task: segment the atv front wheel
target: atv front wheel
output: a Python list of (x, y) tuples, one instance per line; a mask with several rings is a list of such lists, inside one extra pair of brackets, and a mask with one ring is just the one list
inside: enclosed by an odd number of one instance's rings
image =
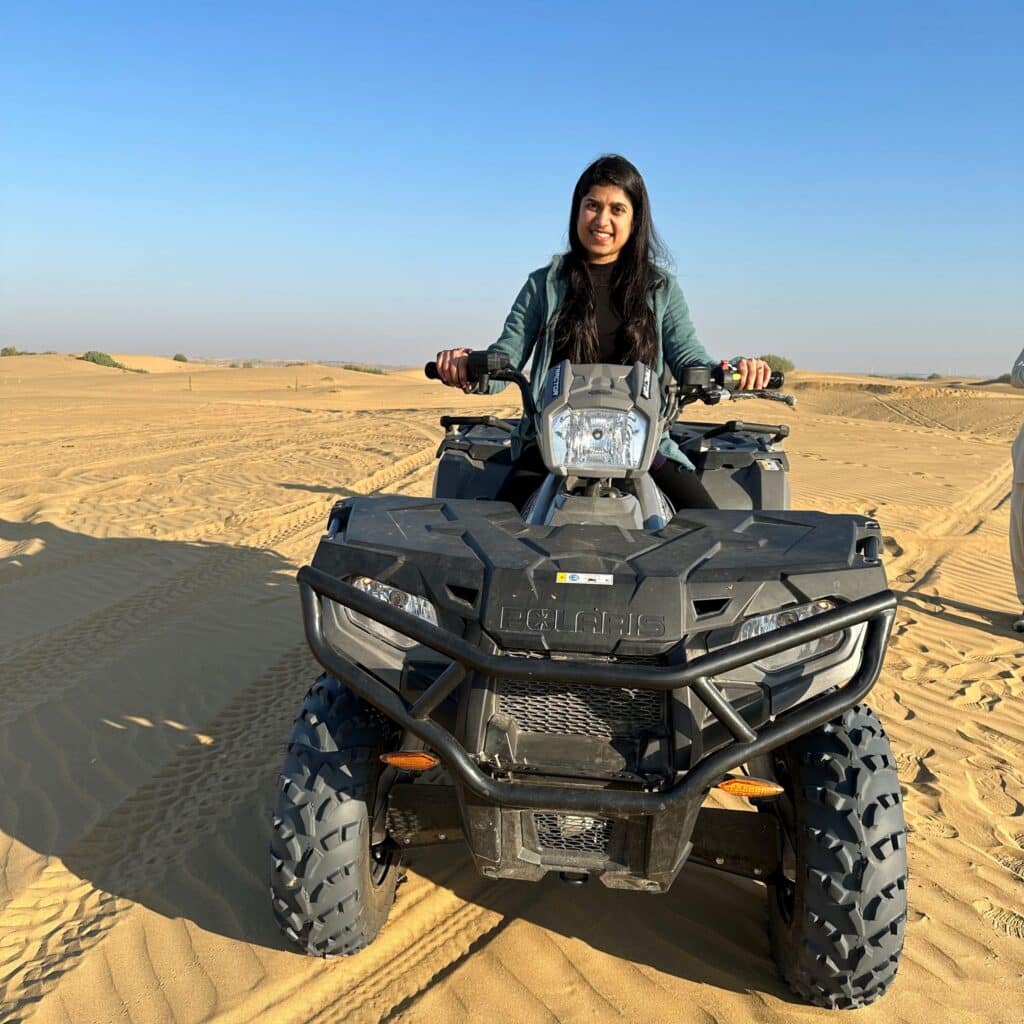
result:
[(328, 675), (321, 676), (309, 691), (296, 719), (281, 773), (271, 841), (271, 891), (274, 914), (284, 933), (303, 950), (313, 956), (352, 955), (372, 942), (386, 921), (392, 905), (399, 874), (400, 852), (387, 841), (372, 847), (372, 817), (380, 765), (379, 754), (385, 751), (384, 720), (375, 710)]
[(781, 867), (767, 887), (773, 952), (782, 976), (798, 996), (815, 1005), (830, 1008), (854, 1008), (869, 1004), (884, 993), (897, 973), (907, 910), (906, 829), (895, 763), (887, 736), (874, 711), (861, 703), (829, 723), (787, 744), (772, 755), (776, 776), (786, 793), (763, 808), (779, 815), (783, 840)]

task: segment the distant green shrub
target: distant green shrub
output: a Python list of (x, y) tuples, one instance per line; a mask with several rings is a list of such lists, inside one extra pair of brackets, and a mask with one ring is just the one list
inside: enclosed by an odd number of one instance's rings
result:
[(115, 360), (108, 354), (104, 352), (94, 350), (90, 350), (79, 357), (80, 360), (90, 362), (100, 366), (144, 374), (148, 372), (144, 369), (138, 368), (131, 368)]
[(253, 368), (253, 364), (252, 361), (245, 361), (241, 364), (242, 368), (249, 369)]
[(181, 353), (177, 353), (172, 357), (174, 361), (183, 362), (187, 362), (189, 361), (186, 355)]
[(108, 354), (104, 352), (93, 350), (85, 352), (79, 359), (83, 361), (87, 361), (95, 364), (101, 366), (120, 369), (127, 369), (124, 365), (116, 361)]
[(771, 353), (760, 355), (759, 357), (767, 362), (773, 371), (785, 373), (791, 372), (795, 369), (795, 365), (791, 360), (786, 357)]
[(13, 346), (6, 346), (0, 349), (0, 357), (16, 356), (23, 355), (33, 355), (37, 353), (17, 349)]
[(385, 375), (386, 371), (376, 367), (371, 367), (353, 364), (343, 364), (342, 369), (350, 371), (374, 374), (379, 375)]
[(928, 374), (926, 380), (935, 380), (942, 379), (943, 375), (937, 372), (933, 372)]

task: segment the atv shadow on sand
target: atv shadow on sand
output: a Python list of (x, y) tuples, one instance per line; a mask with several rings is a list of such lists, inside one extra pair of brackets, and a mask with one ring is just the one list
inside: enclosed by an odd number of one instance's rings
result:
[[(0, 542), (32, 553), (0, 559), (0, 770), (5, 796), (0, 802), (0, 831), (13, 841), (5, 850), (4, 896), (60, 898), (59, 877), (45, 881), (40, 856), (56, 857), (70, 875), (68, 895), (75, 900), (74, 878), (85, 879), (97, 890), (240, 940), (282, 949), (280, 935), (260, 910), (265, 892), (266, 810), (274, 801), (273, 773), (294, 714), (294, 694), (315, 667), (296, 621), (292, 566), (275, 551), (246, 546), (122, 537), (95, 538), (50, 524), (0, 521)], [(121, 918), (107, 913), (103, 899), (73, 926), (96, 930), (83, 939), (70, 932), (67, 940), (89, 945)], [(72, 968), (79, 960), (70, 956), (60, 970)]]

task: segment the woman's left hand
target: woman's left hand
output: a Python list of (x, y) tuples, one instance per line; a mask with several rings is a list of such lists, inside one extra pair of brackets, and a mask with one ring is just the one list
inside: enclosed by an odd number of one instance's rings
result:
[(762, 390), (767, 386), (771, 372), (771, 367), (765, 360), (758, 358), (741, 358), (734, 369), (740, 374), (739, 389), (744, 390)]

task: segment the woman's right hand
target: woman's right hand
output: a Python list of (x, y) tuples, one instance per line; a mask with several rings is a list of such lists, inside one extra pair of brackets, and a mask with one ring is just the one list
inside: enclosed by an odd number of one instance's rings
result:
[(439, 376), (443, 383), (449, 386), (461, 388), (465, 391), (472, 390), (475, 385), (467, 380), (467, 356), (474, 350), (464, 347), (444, 350), (437, 353), (436, 362)]

